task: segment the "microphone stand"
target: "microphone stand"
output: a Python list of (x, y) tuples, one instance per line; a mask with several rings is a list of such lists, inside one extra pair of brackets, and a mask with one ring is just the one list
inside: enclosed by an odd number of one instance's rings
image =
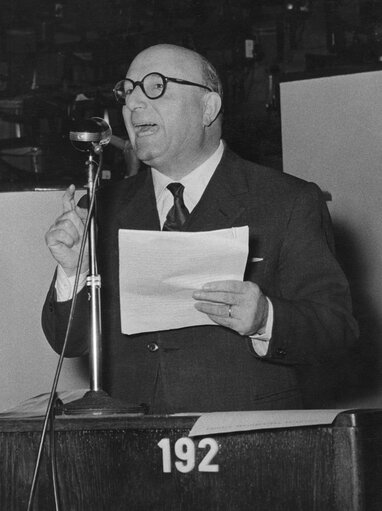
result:
[[(101, 323), (101, 301), (100, 297), (101, 279), (98, 273), (96, 255), (96, 228), (94, 215), (97, 183), (102, 164), (102, 144), (108, 143), (104, 132), (105, 139), (100, 141), (97, 134), (79, 132), (73, 134), (73, 139), (82, 142), (91, 142), (92, 148), (87, 162), (88, 172), (88, 186), (89, 212), (85, 224), (85, 230), (80, 252), (76, 278), (75, 289), (77, 287), (85, 241), (85, 237), (89, 232), (89, 260), (90, 272), (87, 282), (90, 291), (90, 390), (81, 398), (64, 405), (57, 406), (57, 396), (56, 391), (74, 311), (77, 295), (73, 297), (63, 349), (60, 355), (51, 390), (44, 419), (29, 495), (27, 511), (31, 511), (34, 499), (48, 426), (49, 420), (51, 429), (54, 435), (54, 417), (58, 415), (78, 415), (91, 416), (120, 414), (134, 416), (142, 416), (145, 412), (145, 405), (130, 405), (124, 402), (112, 399), (102, 388), (102, 346)], [(94, 155), (99, 154), (98, 168), (95, 173)]]
[(101, 277), (98, 273), (96, 246), (96, 223), (95, 218), (96, 204), (97, 174), (94, 159), (95, 154), (100, 155), (100, 167), (102, 159), (102, 145), (93, 143), (87, 162), (87, 181), (88, 205), (94, 200), (94, 207), (90, 213), (88, 238), (89, 246), (89, 273), (87, 280), (90, 298), (90, 337), (89, 356), (90, 390), (81, 398), (64, 405), (62, 414), (71, 415), (96, 415), (127, 414), (135, 416), (144, 414), (144, 408), (139, 405), (133, 405), (112, 399), (102, 388), (102, 333), (101, 310)]

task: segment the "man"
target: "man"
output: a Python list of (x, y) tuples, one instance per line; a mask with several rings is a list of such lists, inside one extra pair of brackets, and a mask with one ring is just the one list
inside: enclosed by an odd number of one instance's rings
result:
[[(315, 185), (241, 159), (230, 151), (221, 140), (221, 85), (212, 66), (195, 52), (173, 45), (157, 45), (142, 52), (132, 62), (125, 79), (115, 87), (116, 96), (124, 101), (123, 114), (130, 140), (139, 159), (149, 166), (148, 170), (99, 192), (99, 261), (102, 278), (102, 303), (106, 390), (114, 397), (134, 403), (146, 403), (151, 413), (161, 413), (294, 408), (301, 407), (301, 394), (297, 377), (298, 367), (317, 366), (342, 357), (354, 342), (357, 328), (352, 317), (348, 285), (333, 254), (333, 243), (329, 216), (320, 191)], [(194, 293), (195, 307), (213, 320), (217, 326), (201, 326), (128, 336), (121, 334), (118, 271), (118, 229), (157, 230), (171, 228), (177, 219), (185, 222), (178, 228), (187, 231), (204, 231), (249, 225), (249, 254), (244, 281), (210, 282)], [(64, 195), (64, 213), (48, 231), (45, 241), (59, 264), (57, 282), (52, 284), (43, 312), (43, 326), (49, 341), (57, 352), (61, 350), (70, 302), (71, 284), (76, 268), (79, 243), (82, 237), (84, 212), (74, 203), (74, 187), (70, 187)], [(87, 352), (87, 290), (82, 288), (78, 296), (78, 306), (67, 351), (67, 356), (79, 356)], [(174, 216), (176, 199), (166, 185), (179, 181), (184, 187), (181, 212)], [(86, 275), (87, 268), (85, 262), (81, 270)]]

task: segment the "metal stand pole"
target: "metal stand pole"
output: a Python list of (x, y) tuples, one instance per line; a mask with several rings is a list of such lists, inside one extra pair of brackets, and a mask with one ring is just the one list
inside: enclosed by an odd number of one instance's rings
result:
[[(101, 315), (101, 299), (100, 295), (101, 285), (101, 278), (98, 272), (96, 249), (96, 235), (94, 211), (89, 224), (89, 275), (87, 279), (87, 284), (89, 288), (90, 298), (90, 390), (95, 392), (102, 390), (102, 338)], [(96, 190), (93, 156), (91, 154), (87, 162), (88, 168), (88, 193), (89, 205)]]
[[(98, 273), (96, 245), (96, 223), (95, 218), (96, 202), (89, 224), (88, 242), (89, 240), (89, 275), (87, 279), (87, 285), (89, 289), (90, 299), (90, 336), (89, 355), (90, 389), (82, 398), (74, 401), (64, 406), (63, 413), (70, 415), (105, 415), (116, 414), (143, 415), (145, 411), (142, 406), (125, 403), (121, 401), (112, 399), (102, 388), (102, 333), (101, 310), (101, 277)], [(95, 181), (94, 160), (91, 153), (86, 164), (88, 168), (87, 172), (88, 176), (88, 196), (89, 204), (96, 193), (97, 185)], [(98, 152), (102, 151), (102, 147), (98, 146), (94, 151)]]

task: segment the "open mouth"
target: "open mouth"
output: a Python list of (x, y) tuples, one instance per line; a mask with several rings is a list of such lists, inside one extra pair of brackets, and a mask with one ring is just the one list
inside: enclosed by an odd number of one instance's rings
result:
[(137, 136), (143, 136), (152, 134), (157, 131), (158, 127), (158, 125), (154, 123), (143, 123), (139, 124), (134, 124), (135, 131)]

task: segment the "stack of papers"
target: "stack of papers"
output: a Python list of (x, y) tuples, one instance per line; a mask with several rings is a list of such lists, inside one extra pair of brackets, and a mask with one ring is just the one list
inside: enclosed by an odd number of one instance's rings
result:
[(193, 292), (208, 282), (223, 280), (243, 280), (248, 254), (248, 226), (205, 232), (176, 232), (125, 230), (119, 230), (120, 279), (121, 323), (122, 333), (127, 334), (166, 330), (198, 325), (216, 324), (207, 316), (194, 308), (195, 301), (192, 297)]
[(286, 428), (291, 428), (324, 425), (330, 425), (339, 413), (346, 411), (343, 409), (321, 409), (317, 410), (285, 410), (251, 411), (215, 412), (202, 414), (189, 432), (189, 436), (200, 436), (256, 430)]

